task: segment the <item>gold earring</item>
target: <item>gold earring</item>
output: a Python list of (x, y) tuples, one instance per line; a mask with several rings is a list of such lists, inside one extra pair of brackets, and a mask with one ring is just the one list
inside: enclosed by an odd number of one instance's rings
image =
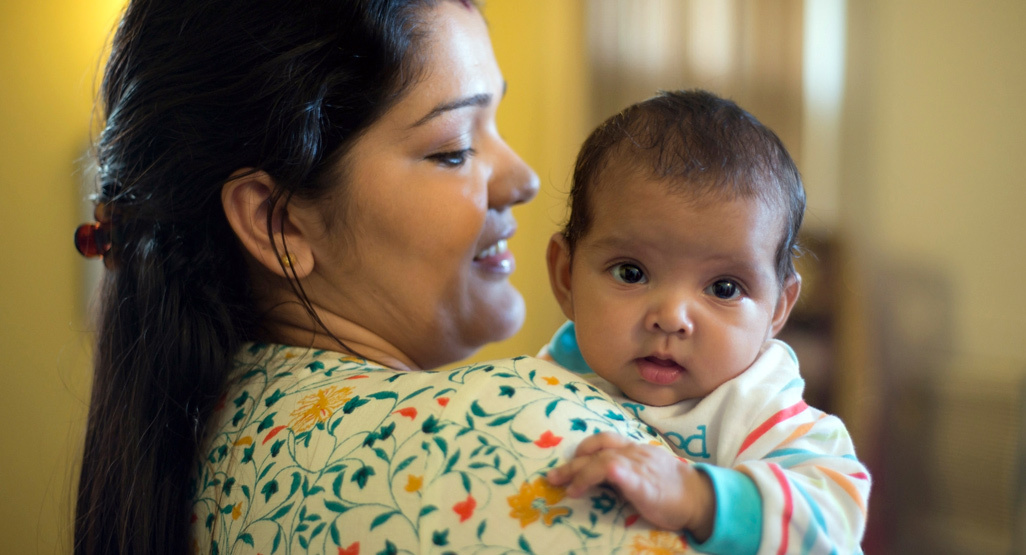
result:
[(287, 253), (286, 254), (282, 254), (279, 258), (282, 266), (286, 268), (292, 268), (295, 260), (291, 254)]

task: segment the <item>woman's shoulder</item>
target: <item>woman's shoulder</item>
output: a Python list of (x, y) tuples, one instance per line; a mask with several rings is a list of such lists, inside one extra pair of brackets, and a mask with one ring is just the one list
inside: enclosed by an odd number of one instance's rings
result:
[(216, 416), (196, 470), (193, 535), (200, 552), (216, 544), (221, 552), (241, 542), (268, 552), (420, 551), (427, 544), (440, 551), (545, 548), (550, 552), (604, 551), (629, 541), (672, 541), (671, 537), (649, 540), (650, 529), (613, 493), (597, 491), (594, 499), (571, 499), (547, 484), (543, 476), (584, 437), (598, 431), (617, 431), (644, 441), (658, 441), (653, 433), (596, 389), (555, 365), (526, 356), (471, 364), (440, 372), (400, 372), (340, 354), (274, 346), (253, 345), (240, 355), (231, 392)]

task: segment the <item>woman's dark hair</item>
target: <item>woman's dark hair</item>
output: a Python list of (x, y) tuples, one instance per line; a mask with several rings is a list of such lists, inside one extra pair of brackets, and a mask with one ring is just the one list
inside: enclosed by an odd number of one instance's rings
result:
[(107, 122), (96, 144), (100, 201), (108, 208), (112, 222), (111, 268), (103, 278), (94, 365), (95, 372), (76, 507), (75, 553), (185, 553), (189, 524), (190, 483), (205, 423), (220, 395), (239, 345), (255, 338), (260, 317), (252, 294), (246, 258), (221, 209), (221, 188), (233, 173), (244, 167), (267, 172), (277, 184), (270, 206), (285, 206), (293, 195), (314, 199), (329, 193), (338, 181), (334, 168), (353, 141), (410, 88), (424, 62), (414, 54), (425, 31), (423, 17), (435, 0), (313, 0), (297, 3), (262, 0), (131, 0), (115, 33), (100, 95)]
[(781, 283), (795, 272), (793, 258), (798, 252), (798, 233), (803, 220), (806, 201), (801, 178), (793, 159), (775, 133), (733, 102), (701, 90), (687, 91), (666, 91), (629, 107), (600, 124), (585, 141), (577, 158), (569, 201), (571, 214), (563, 232), (571, 257), (577, 243), (587, 232), (591, 222), (590, 191), (599, 185), (629, 187), (631, 183), (607, 183), (598, 178), (611, 161), (628, 165), (640, 174), (665, 182), (671, 190), (693, 198), (756, 198), (783, 212), (784, 230), (776, 255), (777, 276)]

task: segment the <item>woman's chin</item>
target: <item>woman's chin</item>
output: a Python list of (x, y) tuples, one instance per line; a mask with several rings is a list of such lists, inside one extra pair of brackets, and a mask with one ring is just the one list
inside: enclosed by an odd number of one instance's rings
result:
[(517, 289), (509, 285), (507, 289), (499, 299), (495, 299), (487, 305), (487, 312), (482, 314), (481, 323), (475, 326), (477, 332), (481, 332), (478, 338), (478, 349), (489, 343), (502, 341), (510, 338), (520, 330), (524, 323), (526, 315), (526, 307), (523, 297)]

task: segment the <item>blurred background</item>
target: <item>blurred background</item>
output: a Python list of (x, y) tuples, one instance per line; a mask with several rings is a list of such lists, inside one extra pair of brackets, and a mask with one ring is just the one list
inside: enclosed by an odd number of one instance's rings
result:
[[(1026, 288), (1014, 284), (1026, 274), (1026, 1), (1008, 0), (486, 0), (485, 12), (510, 90), (499, 114), (503, 134), (542, 177), (538, 200), (517, 210), (521, 228), (513, 243), (519, 262), (514, 280), (528, 299), (528, 321), (518, 336), (479, 352), (477, 360), (537, 351), (563, 319), (549, 293), (543, 255), (548, 238), (562, 223), (573, 158), (582, 139), (603, 118), (662, 89), (703, 87), (740, 103), (779, 134), (798, 162), (808, 191), (802, 301), (783, 335), (799, 352), (811, 402), (844, 418), (874, 478), (866, 553), (1026, 553)], [(97, 116), (92, 106), (104, 47), (124, 0), (8, 2), (0, 2), (0, 226), (5, 267), (0, 277), (0, 533), (6, 553), (68, 553), (75, 470), (89, 392), (89, 303), (100, 263), (81, 260), (72, 245), (73, 229), (91, 213), (88, 149)]]

